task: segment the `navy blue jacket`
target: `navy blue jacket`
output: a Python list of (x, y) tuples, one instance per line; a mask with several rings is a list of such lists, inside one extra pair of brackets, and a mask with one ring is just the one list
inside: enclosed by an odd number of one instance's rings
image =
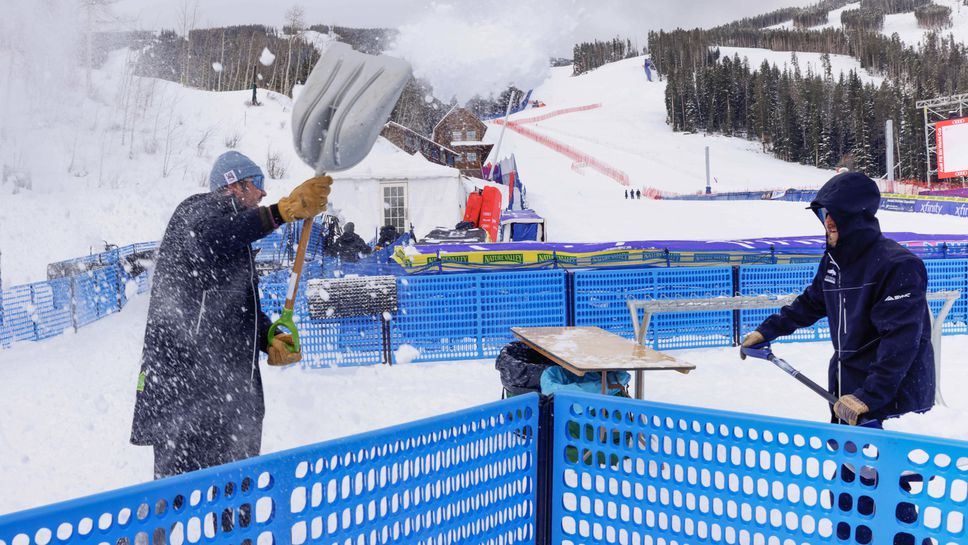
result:
[(178, 427), (175, 422), (206, 429), (214, 422), (230, 425), (243, 420), (261, 422), (264, 414), (264, 400), (258, 363), (259, 351), (265, 349), (269, 320), (260, 309), (257, 275), (250, 243), (270, 233), (274, 226), (267, 208), (243, 209), (231, 195), (221, 192), (192, 195), (178, 206), (169, 223), (160, 247), (151, 293), (141, 366), (143, 381), (139, 380), (131, 437), (133, 443), (141, 445), (163, 444)]
[(828, 371), (829, 391), (837, 396), (853, 394), (870, 408), (864, 418), (881, 420), (914, 411), (928, 411), (934, 404), (935, 378), (929, 309), (926, 303), (927, 275), (923, 262), (905, 248), (882, 235), (875, 215), (881, 197), (875, 183), (860, 173), (843, 173), (826, 182), (811, 204), (811, 208), (825, 208), (837, 225), (839, 237), (835, 247), (828, 247), (812, 283), (797, 299), (766, 320), (757, 328), (767, 341), (792, 333), (798, 328), (811, 325), (824, 316), (828, 317), (834, 352)]

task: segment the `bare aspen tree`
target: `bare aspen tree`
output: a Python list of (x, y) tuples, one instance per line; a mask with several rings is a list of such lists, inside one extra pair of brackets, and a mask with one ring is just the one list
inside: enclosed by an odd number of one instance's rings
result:
[(293, 42), (298, 39), (299, 34), (304, 28), (304, 9), (299, 5), (294, 5), (286, 12), (285, 19), (286, 25), (289, 29), (288, 50), (287, 60), (282, 90), (284, 94), (290, 94), (291, 86), (295, 83), (290, 79), (293, 53)]
[(189, 76), (191, 44), (191, 32), (196, 26), (199, 5), (198, 0), (184, 0), (178, 10), (177, 18), (179, 29), (184, 40), (182, 50), (180, 83), (187, 86), (189, 81)]
[(114, 18), (109, 7), (118, 0), (79, 0), (85, 16), (85, 49), (86, 89), (89, 94), (92, 90), (91, 73), (94, 63), (93, 36), (97, 29), (107, 21)]

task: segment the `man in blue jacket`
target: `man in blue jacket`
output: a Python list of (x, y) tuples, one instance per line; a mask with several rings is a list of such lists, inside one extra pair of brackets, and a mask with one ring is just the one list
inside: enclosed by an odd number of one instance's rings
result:
[(875, 426), (885, 419), (911, 412), (925, 412), (934, 405), (935, 375), (929, 310), (926, 301), (927, 273), (922, 260), (882, 234), (875, 214), (879, 207), (880, 193), (874, 181), (861, 173), (845, 172), (834, 177), (823, 186), (809, 207), (823, 223), (826, 230), (827, 250), (812, 282), (796, 300), (767, 319), (744, 339), (743, 346), (757, 345), (794, 332), (797, 328), (809, 326), (824, 316), (828, 317), (834, 352), (828, 371), (829, 391), (839, 398), (833, 408), (832, 421), (854, 425), (862, 415)]
[(262, 170), (246, 156), (232, 150), (218, 157), (209, 177), (210, 192), (187, 197), (175, 210), (162, 240), (152, 286), (131, 436), (132, 444), (154, 446), (154, 473), (156, 479), (258, 455), (260, 450), (264, 402), (261, 377), (258, 365), (259, 351), (267, 352), (272, 366), (297, 362), (301, 356), (286, 349), (293, 341), (289, 335), (278, 335), (270, 347), (266, 341), (270, 321), (260, 309), (257, 274), (250, 243), (266, 236), (284, 222), (311, 218), (325, 209), (332, 180), (328, 177), (315, 177), (303, 183), (276, 204), (264, 208), (258, 205), (265, 195)]

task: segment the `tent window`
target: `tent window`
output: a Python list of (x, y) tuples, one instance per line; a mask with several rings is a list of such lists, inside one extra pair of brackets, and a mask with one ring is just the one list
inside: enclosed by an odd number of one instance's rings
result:
[(397, 184), (385, 184), (382, 186), (383, 198), (383, 208), (382, 213), (383, 221), (383, 225), (393, 225), (399, 233), (406, 231), (407, 217), (407, 187), (405, 183)]

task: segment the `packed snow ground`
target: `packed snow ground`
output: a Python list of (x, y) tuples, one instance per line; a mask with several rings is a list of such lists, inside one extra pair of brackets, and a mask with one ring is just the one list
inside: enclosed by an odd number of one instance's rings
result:
[[(123, 311), (71, 334), (36, 343), (22, 343), (0, 353), (0, 414), (6, 415), (0, 422), (0, 514), (147, 481), (152, 475), (152, 449), (128, 443), (137, 375), (147, 310), (148, 295), (136, 296)], [(492, 360), (484, 360), (323, 369), (277, 368), (262, 364), (267, 406), (262, 453), (268, 453), (429, 417), (501, 399), (501, 382)], [(703, 407), (825, 422), (828, 413), (824, 401), (771, 364), (760, 360), (740, 360), (735, 348), (675, 351), (675, 355), (698, 366), (688, 375), (672, 372), (646, 373), (646, 399)], [(949, 336), (943, 342), (945, 394), (952, 409), (936, 408), (933, 414), (894, 425), (907, 430), (968, 439), (968, 397), (957, 395), (968, 387), (968, 369), (961, 356), (968, 348), (968, 336)], [(809, 376), (822, 382), (831, 349), (829, 342), (776, 345), (775, 352)]]

